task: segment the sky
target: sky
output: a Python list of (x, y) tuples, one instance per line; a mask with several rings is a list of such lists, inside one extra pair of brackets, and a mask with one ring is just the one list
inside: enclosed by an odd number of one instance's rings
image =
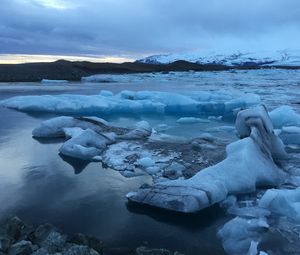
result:
[(80, 60), (120, 62), (131, 61), (150, 55), (156, 54), (212, 51), (222, 53), (240, 51), (256, 51), (294, 49), (299, 49), (300, 39), (300, 0), (295, 0), (0, 0), (0, 63), (8, 63), (45, 61), (63, 58), (71, 60)]

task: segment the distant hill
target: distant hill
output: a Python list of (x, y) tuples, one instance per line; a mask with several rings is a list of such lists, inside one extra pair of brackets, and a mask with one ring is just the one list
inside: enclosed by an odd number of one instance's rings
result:
[[(30, 82), (41, 81), (42, 79), (59, 80), (79, 81), (82, 77), (97, 74), (110, 74), (108, 73), (116, 74), (154, 72), (185, 71), (221, 71), (233, 69), (257, 69), (262, 67), (256, 65), (238, 66), (230, 66), (222, 64), (212, 63), (204, 64), (180, 60), (165, 64), (158, 63), (146, 63), (142, 61), (130, 62), (118, 64), (116, 63), (103, 63), (81, 62), (73, 62), (62, 60), (49, 63), (38, 63), (16, 64), (0, 64), (0, 82)], [(289, 69), (300, 69), (300, 65), (298, 66), (265, 66), (262, 68), (273, 68), (275, 67)]]

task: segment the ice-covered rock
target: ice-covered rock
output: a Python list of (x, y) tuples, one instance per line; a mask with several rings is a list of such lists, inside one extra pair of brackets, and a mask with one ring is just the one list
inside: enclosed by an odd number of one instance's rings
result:
[(239, 255), (243, 254), (252, 255), (257, 255), (257, 246), (259, 242), (261, 237), (261, 233), (267, 230), (269, 226), (265, 218), (248, 218), (236, 217), (225, 224), (218, 232), (218, 236), (222, 241), (223, 247), (226, 252), (231, 255)]
[(277, 108), (270, 112), (270, 117), (272, 121), (275, 128), (280, 128), (284, 126), (300, 126), (300, 114), (296, 113), (293, 109), (292, 107), (285, 105), (286, 106), (281, 106)]
[(299, 222), (300, 222), (300, 188), (298, 188), (291, 190), (285, 189), (281, 190), (277, 189), (271, 189), (267, 190), (263, 197), (261, 199), (259, 203), (260, 207), (266, 208), (272, 212), (277, 214), (286, 216), (290, 218)]
[(182, 93), (178, 93), (151, 91), (123, 91), (118, 94), (108, 96), (108, 92), (98, 95), (52, 95), (30, 96), (19, 96), (4, 100), (1, 103), (2, 106), (18, 110), (30, 112), (37, 111), (42, 112), (69, 113), (90, 115), (104, 113), (108, 114), (125, 113), (131, 113), (135, 114), (140, 113), (172, 114), (179, 115), (185, 114), (192, 115), (198, 115), (233, 116), (236, 108), (244, 108), (255, 105), (260, 104), (260, 97), (254, 94), (244, 93), (232, 91), (220, 91), (218, 92), (198, 91)]
[(265, 107), (261, 106), (255, 108), (249, 109), (239, 112), (236, 123), (236, 127), (240, 136), (244, 138), (227, 146), (227, 158), (221, 162), (215, 165), (202, 170), (190, 179), (160, 182), (150, 187), (140, 188), (136, 193), (132, 192), (127, 197), (131, 201), (177, 211), (184, 212), (195, 212), (223, 200), (230, 194), (235, 194), (251, 192), (255, 191), (257, 186), (266, 185), (275, 186), (284, 182), (286, 175), (282, 170), (277, 167), (273, 160), (273, 154), (279, 157), (281, 152), (284, 153), (282, 144), (273, 131), (272, 125)]

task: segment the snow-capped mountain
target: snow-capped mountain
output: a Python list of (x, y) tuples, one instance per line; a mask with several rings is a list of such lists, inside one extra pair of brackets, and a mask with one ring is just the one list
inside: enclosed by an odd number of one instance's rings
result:
[(282, 50), (280, 51), (275, 51), (253, 52), (242, 52), (238, 51), (234, 53), (228, 54), (217, 54), (214, 52), (201, 52), (182, 54), (175, 54), (155, 55), (144, 58), (136, 61), (138, 62), (156, 64), (166, 64), (171, 63), (175, 61), (182, 60), (200, 64), (217, 64), (231, 66), (296, 66), (300, 66), (300, 50)]

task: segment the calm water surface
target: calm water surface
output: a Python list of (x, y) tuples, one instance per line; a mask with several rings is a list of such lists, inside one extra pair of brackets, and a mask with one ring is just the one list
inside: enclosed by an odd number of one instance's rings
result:
[[(55, 116), (47, 114), (40, 114), (30, 115), (0, 107), (0, 222), (11, 215), (17, 215), (29, 223), (38, 224), (46, 222), (50, 222), (68, 233), (79, 232), (96, 236), (106, 242), (107, 246), (132, 248), (142, 245), (147, 245), (151, 247), (162, 247), (192, 255), (197, 254), (225, 254), (219, 241), (216, 237), (217, 230), (230, 218), (217, 206), (194, 215), (183, 215), (146, 207), (136, 206), (127, 204), (125, 196), (129, 191), (135, 190), (144, 183), (151, 183), (151, 179), (146, 175), (126, 179), (114, 170), (102, 168), (101, 163), (67, 162), (58, 155), (58, 150), (61, 145), (61, 141), (51, 141), (43, 144), (33, 139), (31, 135), (32, 130), (42, 121)], [(300, 72), (271, 71), (265, 72), (241, 72), (237, 74), (228, 72), (210, 73), (200, 73), (195, 77), (181, 78), (176, 76), (171, 82), (147, 81), (141, 81), (106, 84), (86, 84), (76, 83), (44, 86), (39, 83), (26, 83), (0, 84), (0, 100), (9, 97), (19, 95), (76, 93), (81, 94), (97, 94), (103, 89), (108, 89), (115, 93), (125, 89), (134, 90), (149, 90), (182, 91), (202, 90), (217, 91), (221, 88), (226, 89), (240, 90), (259, 94), (263, 100), (271, 109), (284, 104), (289, 104), (299, 111), (300, 103), (300, 91), (299, 86)], [(214, 126), (233, 125), (229, 123), (197, 124), (184, 128), (175, 125), (176, 117), (134, 116), (104, 116), (114, 124), (130, 125), (141, 119), (147, 119), (152, 126), (165, 123), (171, 127), (167, 132), (178, 135), (189, 136), (196, 136)], [(230, 140), (235, 139), (234, 133), (215, 133)]]
[[(222, 210), (216, 207), (194, 215), (183, 215), (146, 207), (128, 205), (125, 196), (129, 191), (135, 190), (145, 182), (151, 183), (151, 179), (146, 175), (130, 178), (125, 178), (115, 171), (103, 168), (100, 163), (91, 163), (87, 165), (81, 162), (72, 162), (73, 166), (61, 158), (58, 154), (58, 150), (61, 145), (60, 141), (43, 144), (33, 139), (31, 135), (32, 130), (42, 121), (54, 116), (48, 114), (36, 115), (32, 116), (27, 114), (6, 109), (0, 107), (0, 222), (11, 215), (17, 215), (29, 223), (36, 224), (50, 222), (68, 233), (80, 232), (96, 236), (106, 242), (107, 246), (132, 248), (142, 245), (147, 245), (151, 247), (162, 247), (190, 254), (224, 254), (222, 247), (216, 236), (217, 231), (228, 219)], [(1, 94), (2, 99), (19, 94), (6, 92)], [(129, 118), (114, 118), (115, 123), (126, 120)], [(152, 122), (162, 122), (152, 118)], [(87, 94), (91, 92), (87, 90)]]

